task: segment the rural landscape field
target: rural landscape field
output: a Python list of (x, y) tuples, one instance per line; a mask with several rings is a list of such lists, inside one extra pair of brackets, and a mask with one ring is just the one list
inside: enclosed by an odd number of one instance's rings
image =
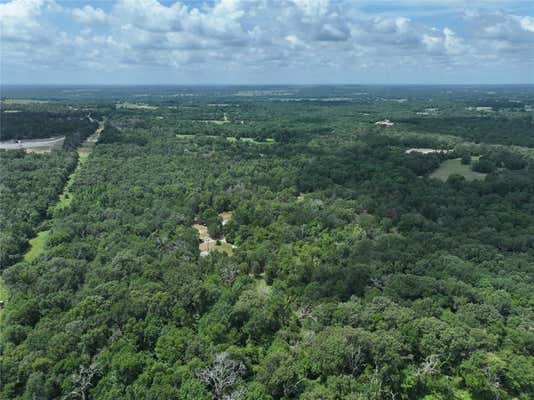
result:
[(360, 399), (530, 399), (534, 394), (533, 270), (534, 266), (534, 87), (334, 87), (258, 87), (246, 97), (240, 87), (151, 87), (76, 89), (76, 97), (61, 87), (41, 88), (38, 94), (26, 88), (8, 87), (2, 102), (2, 136), (30, 140), (37, 131), (64, 135), (63, 145), (2, 151), (1, 261), (3, 266), (1, 339), (2, 398), (62, 398), (223, 399)]
[(531, 0), (379, 0), (0, 0), (0, 400), (534, 400), (534, 8)]

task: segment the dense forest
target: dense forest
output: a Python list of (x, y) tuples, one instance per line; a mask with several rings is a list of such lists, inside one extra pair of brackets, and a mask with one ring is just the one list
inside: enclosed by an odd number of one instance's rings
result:
[(69, 174), (74, 168), (76, 164), (76, 156), (74, 152), (58, 151), (48, 154), (26, 153), (22, 150), (8, 151), (0, 150), (0, 266), (4, 268), (20, 260), (28, 245), (28, 240), (32, 238), (40, 228), (40, 223), (46, 218), (49, 206), (56, 200), (62, 191)]
[[(97, 103), (94, 98), (55, 98), (59, 102), (89, 101), (108, 121), (99, 141), (70, 188), (72, 202), (52, 214), (45, 250), (32, 262), (22, 261), (6, 267), (1, 275), (11, 291), (1, 320), (1, 397), (8, 399), (308, 399), (526, 400), (534, 398), (534, 159), (532, 150), (532, 110), (502, 107), (511, 98), (526, 105), (534, 103), (533, 89), (504, 88), (483, 98), (461, 86), (445, 96), (445, 88), (369, 88), (363, 97), (361, 87), (275, 88), (181, 88), (110, 88)], [(39, 155), (6, 152), (1, 159), (12, 181), (3, 181), (2, 196), (9, 196), (1, 222), (3, 240), (25, 240), (15, 222), (30, 235), (64, 183), (75, 162), (68, 151)], [(205, 226), (214, 245), (207, 255), (200, 252), (199, 226)], [(134, 101), (135, 90), (151, 91), (142, 104)], [(396, 124), (388, 128), (374, 125), (386, 117)], [(491, 103), (493, 112), (471, 110)], [(38, 186), (39, 180), (56, 183)]]

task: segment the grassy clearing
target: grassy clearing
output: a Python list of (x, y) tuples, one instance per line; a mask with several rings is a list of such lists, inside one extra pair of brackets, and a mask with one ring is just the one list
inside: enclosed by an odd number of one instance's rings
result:
[(199, 224), (194, 224), (192, 227), (198, 232), (200, 240), (205, 240), (210, 238), (207, 226)]
[[(257, 141), (256, 139), (247, 137), (238, 138), (233, 136), (229, 136), (225, 138), (227, 141), (232, 143), (241, 142), (262, 145), (271, 145), (277, 142), (273, 138), (269, 138), (264, 141)], [(182, 134), (176, 134), (176, 138), (179, 139), (185, 140), (189, 139), (202, 138), (216, 139), (217, 138), (223, 138), (223, 136), (209, 135), (204, 135)]]
[(266, 141), (258, 141), (253, 138), (249, 138), (243, 137), (239, 139), (241, 140), (239, 141), (243, 142), (256, 144), (263, 145), (269, 145), (275, 143), (274, 139), (270, 138), (266, 139)]
[(211, 249), (210, 250), (222, 252), (227, 254), (228, 256), (232, 256), (233, 254), (233, 246), (228, 243), (224, 241), (221, 241), (220, 244), (215, 244), (213, 248)]
[(80, 161), (87, 158), (92, 151), (98, 140), (99, 134), (100, 136), (100, 131), (88, 137), (78, 149), (77, 151), (80, 157)]
[(6, 99), (2, 100), (2, 103), (7, 104), (19, 104), (23, 105), (38, 104), (42, 104), (49, 103), (49, 101), (45, 100), (25, 99)]
[(233, 212), (231, 211), (225, 211), (223, 212), (218, 214), (222, 221), (222, 225), (224, 225), (228, 223), (233, 217)]
[(256, 290), (260, 293), (266, 294), (270, 294), (272, 287), (267, 284), (264, 278), (259, 278), (261, 279), (257, 279), (256, 284)]
[(67, 207), (71, 204), (73, 198), (73, 194), (70, 190), (82, 166), (88, 158), (89, 153), (81, 152), (80, 150), (79, 155), (79, 159), (74, 172), (70, 175), (62, 193), (60, 195), (57, 203), (53, 207), (53, 211), (61, 210)]
[(199, 224), (194, 224), (192, 227), (197, 231), (199, 236), (200, 242), (198, 247), (201, 255), (206, 255), (213, 251), (217, 251), (225, 253), (230, 256), (234, 255), (233, 254), (233, 247), (231, 244), (227, 243), (225, 238), (221, 238), (220, 240), (216, 240), (210, 237), (207, 226)]
[[(455, 159), (447, 160), (442, 163), (430, 176), (432, 178), (438, 179), (442, 181), (446, 181), (449, 177), (451, 175), (455, 174), (459, 175), (464, 176), (467, 181), (480, 180), (485, 178), (486, 174), (473, 171), (471, 168), (471, 165), (462, 164), (460, 157)], [(473, 157), (473, 161), (477, 161), (479, 157)]]
[(24, 150), (28, 153), (43, 154), (49, 153), (57, 146), (51, 146), (53, 147), (35, 148), (28, 148)]
[(211, 123), (217, 125), (222, 125), (230, 122), (225, 112), (222, 120), (202, 120), (199, 122)]
[(24, 256), (24, 261), (30, 262), (37, 258), (44, 250), (48, 236), (50, 231), (46, 230), (47, 231), (42, 231), (37, 234), (37, 236), (29, 241), (30, 248), (28, 252)]
[(185, 134), (176, 134), (176, 137), (179, 139), (189, 139), (202, 138), (206, 138), (213, 139), (222, 138), (221, 136), (211, 135), (203, 135)]
[(125, 102), (121, 103), (117, 103), (116, 105), (116, 109), (123, 109), (144, 110), (155, 110), (159, 108), (155, 106), (151, 106), (147, 104), (141, 103), (136, 103)]

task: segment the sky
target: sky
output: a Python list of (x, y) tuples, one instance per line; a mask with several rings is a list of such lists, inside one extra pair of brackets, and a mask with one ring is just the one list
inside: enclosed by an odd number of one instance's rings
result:
[(0, 83), (5, 84), (381, 84), (475, 84), (534, 83), (534, 0), (372, 0), (41, 0), (0, 0)]

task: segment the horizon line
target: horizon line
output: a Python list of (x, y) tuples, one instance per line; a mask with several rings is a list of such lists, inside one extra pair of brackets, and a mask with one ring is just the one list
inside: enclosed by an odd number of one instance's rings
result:
[(294, 86), (298, 87), (313, 86), (534, 86), (534, 82), (514, 83), (486, 83), (482, 82), (468, 83), (385, 83), (378, 82), (368, 83), (0, 83), (0, 87), (11, 86), (124, 86), (130, 86), (132, 87), (139, 86), (202, 86), (206, 87), (213, 86)]

